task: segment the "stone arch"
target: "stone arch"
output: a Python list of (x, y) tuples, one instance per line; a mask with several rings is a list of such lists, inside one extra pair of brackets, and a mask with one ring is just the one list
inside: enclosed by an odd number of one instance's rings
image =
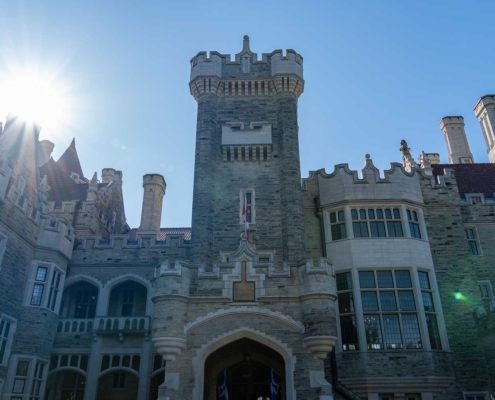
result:
[(63, 372), (67, 371), (76, 372), (84, 376), (87, 376), (87, 372), (83, 370), (76, 367), (66, 366), (64, 367), (59, 367), (49, 371), (48, 376), (52, 375), (59, 372)]
[(203, 392), (204, 384), (204, 371), (206, 359), (217, 350), (234, 341), (245, 338), (258, 342), (271, 348), (282, 356), (285, 362), (285, 375), (287, 390), (287, 400), (296, 400), (296, 394), (294, 386), (294, 380), (293, 376), (296, 362), (296, 357), (292, 354), (292, 350), (286, 345), (275, 338), (267, 335), (260, 331), (245, 327), (243, 327), (225, 333), (209, 341), (198, 349), (195, 357), (193, 358), (192, 363), (194, 370), (195, 384), (193, 392), (193, 399), (204, 400)]
[(263, 316), (274, 320), (279, 323), (283, 323), (295, 331), (302, 334), (304, 333), (304, 325), (299, 321), (294, 320), (293, 318), (287, 315), (264, 308), (244, 306), (226, 309), (221, 309), (215, 312), (211, 312), (203, 316), (199, 317), (195, 320), (185, 325), (184, 330), (185, 334), (203, 324), (214, 319), (229, 316), (251, 314)]
[(98, 378), (100, 378), (105, 375), (112, 372), (116, 372), (120, 371), (124, 372), (128, 372), (134, 375), (139, 378), (139, 372), (131, 368), (120, 366), (116, 366), (118, 367), (113, 367), (106, 369), (103, 371), (99, 373)]
[(100, 292), (102, 291), (103, 285), (101, 281), (89, 275), (82, 274), (78, 274), (73, 276), (66, 279), (64, 285), (64, 290), (70, 286), (83, 281), (90, 283), (97, 287), (99, 293)]
[(130, 273), (117, 276), (110, 280), (105, 283), (101, 292), (101, 303), (99, 304), (98, 315), (106, 315), (110, 299), (110, 294), (113, 288), (124, 282), (129, 281), (133, 281), (142, 285), (146, 288), (147, 292), (146, 311), (146, 315), (153, 315), (152, 288), (151, 283), (146, 279), (138, 275)]

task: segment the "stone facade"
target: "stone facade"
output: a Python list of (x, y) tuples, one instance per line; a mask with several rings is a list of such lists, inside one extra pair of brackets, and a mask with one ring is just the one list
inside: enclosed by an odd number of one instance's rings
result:
[[(143, 176), (143, 205), (140, 227), (132, 230), (126, 223), (122, 192), (123, 173), (112, 168), (103, 168), (100, 182), (96, 173), (89, 179), (84, 176), (74, 140), (59, 160), (50, 159), (54, 144), (38, 140), (40, 127), (10, 116), (0, 135), (0, 398), (6, 400), (124, 399), (217, 400), (224, 383), (230, 399), (269, 399), (271, 387), (279, 385), (277, 400), (394, 399), (488, 400), (495, 390), (495, 319), (493, 251), (495, 208), (495, 164), (474, 164), (461, 117), (444, 117), (440, 123), (449, 149), (450, 164), (441, 164), (437, 153), (422, 153), (417, 164), (404, 140), (401, 145), (403, 163), (392, 163), (390, 170), (379, 172), (367, 154), (363, 171), (351, 171), (347, 164), (336, 165), (332, 173), (317, 169), (301, 181), (298, 141), (297, 102), (304, 89), (303, 58), (293, 50), (277, 51), (257, 57), (245, 36), (242, 51), (234, 56), (201, 52), (191, 60), (190, 91), (198, 103), (192, 228), (159, 228), (166, 185), (164, 177), (154, 173)], [(476, 107), (490, 151), (490, 96), (484, 96)]]

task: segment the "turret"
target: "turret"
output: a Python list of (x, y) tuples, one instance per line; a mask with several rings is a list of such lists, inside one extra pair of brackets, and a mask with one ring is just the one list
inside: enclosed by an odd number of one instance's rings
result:
[(443, 118), (442, 118), (439, 124), (444, 136), (446, 143), (449, 156), (449, 163), (452, 164), (474, 163), (474, 159), (469, 146), (464, 127), (464, 118), (461, 116), (448, 116)]
[(495, 135), (494, 131), (495, 127), (495, 95), (485, 95), (479, 100), (474, 108), (474, 112), (477, 118), (480, 122), (481, 128), (483, 132), (485, 139), (487, 147), (487, 151), (489, 158), (490, 163), (495, 163)]
[(143, 187), (144, 189), (141, 222), (139, 229), (139, 233), (144, 234), (156, 234), (159, 232), (162, 212), (162, 203), (166, 188), (166, 183), (162, 175), (158, 174), (147, 174), (143, 176)]
[(41, 166), (45, 164), (50, 158), (53, 151), (55, 144), (47, 140), (43, 140), (39, 142), (38, 151), (38, 165)]

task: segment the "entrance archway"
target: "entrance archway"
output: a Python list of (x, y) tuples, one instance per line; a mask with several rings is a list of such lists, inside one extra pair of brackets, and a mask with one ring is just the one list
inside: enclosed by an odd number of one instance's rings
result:
[(228, 344), (210, 354), (205, 363), (203, 400), (217, 400), (217, 378), (224, 373), (226, 377), (226, 386), (229, 394), (229, 398), (239, 400), (270, 400), (270, 387), (272, 371), (280, 377), (280, 388), (277, 400), (286, 400), (285, 363), (284, 359), (278, 352), (263, 344), (247, 338), (242, 338)]

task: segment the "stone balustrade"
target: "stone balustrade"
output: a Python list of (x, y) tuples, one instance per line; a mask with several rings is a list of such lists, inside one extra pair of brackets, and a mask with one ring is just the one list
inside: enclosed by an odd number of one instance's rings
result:
[(86, 319), (76, 318), (65, 318), (59, 321), (57, 328), (57, 333), (75, 333), (96, 332), (100, 333), (123, 332), (145, 332), (150, 330), (150, 316), (136, 316), (114, 317), (108, 316), (106, 317), (99, 317)]

